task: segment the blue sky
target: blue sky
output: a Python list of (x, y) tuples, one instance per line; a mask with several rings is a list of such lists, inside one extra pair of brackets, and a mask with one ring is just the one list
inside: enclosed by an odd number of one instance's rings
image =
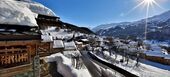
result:
[[(133, 21), (145, 18), (146, 12), (146, 8), (144, 7), (140, 7), (135, 10), (128, 13), (132, 8), (138, 4), (142, 0), (34, 0), (37, 2), (41, 3), (47, 7), (53, 10), (56, 14), (56, 15), (60, 17), (62, 21), (63, 21), (74, 24), (78, 26), (83, 26), (87, 27), (92, 28), (101, 24), (113, 23), (120, 22)], [(170, 9), (170, 0), (154, 0), (157, 1), (164, 9), (154, 6), (155, 7), (150, 8), (150, 11), (149, 16), (157, 15)]]

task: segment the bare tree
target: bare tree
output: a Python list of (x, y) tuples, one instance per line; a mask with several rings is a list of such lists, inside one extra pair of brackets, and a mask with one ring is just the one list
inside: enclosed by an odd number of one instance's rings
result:
[(113, 38), (112, 37), (108, 37), (107, 39), (109, 42), (108, 43), (109, 51), (110, 57), (112, 54), (112, 48), (114, 41), (113, 43)]

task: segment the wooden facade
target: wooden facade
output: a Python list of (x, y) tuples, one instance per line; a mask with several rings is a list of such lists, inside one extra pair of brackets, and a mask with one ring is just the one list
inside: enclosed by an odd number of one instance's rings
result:
[(30, 63), (32, 61), (32, 57), (34, 57), (36, 53), (36, 48), (38, 41), (32, 40), (30, 41), (4, 41), (0, 42), (0, 67), (3, 68), (10, 67), (22, 64)]
[[(38, 30), (42, 30), (49, 27), (57, 27), (61, 28), (62, 26), (62, 24), (58, 17), (49, 16), (43, 15), (38, 15), (38, 18), (36, 18), (39, 29), (38, 27), (24, 26), (18, 25), (14, 25), (0, 24), (0, 29), (3, 29), (3, 31), (0, 31), (0, 77), (8, 77), (15, 76), (15, 75), (30, 71), (33, 71), (34, 66), (32, 66), (36, 63), (33, 63), (34, 59), (38, 56), (43, 57), (51, 55), (51, 54), (59, 52), (64, 50), (64, 48), (60, 48), (56, 49), (53, 48), (53, 43), (51, 42), (40, 42), (42, 41), (40, 31)], [(14, 30), (16, 31), (9, 31), (10, 29)]]
[[(7, 35), (7, 36), (6, 35), (5, 34), (3, 39), (1, 37), (1, 40), (7, 38), (8, 40), (6, 41), (0, 41), (0, 70), (1, 74), (0, 72), (0, 77), (7, 77), (14, 76), (14, 75), (30, 71), (32, 70), (32, 63), (34, 58), (38, 52), (37, 50), (38, 48), (39, 42), (40, 44), (40, 39), (36, 39), (40, 36), (36, 36), (36, 37), (29, 40), (27, 38), (22, 40), (19, 39), (25, 38), (24, 37), (25, 35), (24, 34), (21, 38), (21, 35), (18, 36), (18, 38), (15, 34), (14, 37), (17, 37), (17, 40), (13, 40), (16, 38), (12, 38), (13, 36), (14, 35)], [(6, 37), (8, 36), (9, 36), (8, 38)], [(9, 39), (11, 37), (12, 39)]]
[(20, 25), (0, 24), (0, 58), (0, 77), (9, 77), (17, 75), (15, 74), (20, 74), (25, 72), (32, 71), (32, 66), (33, 60), (37, 53), (38, 53), (37, 49), (40, 42), (41, 38), (40, 34), (35, 31), (39, 27), (35, 26)]
[(167, 65), (170, 65), (170, 59), (164, 58), (166, 57), (154, 56), (150, 56), (145, 54), (141, 54), (141, 57), (147, 60), (159, 63)]

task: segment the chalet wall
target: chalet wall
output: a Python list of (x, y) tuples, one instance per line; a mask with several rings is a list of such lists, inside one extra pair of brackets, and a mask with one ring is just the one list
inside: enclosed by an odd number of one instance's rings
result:
[(155, 56), (149, 56), (145, 54), (141, 54), (141, 57), (147, 60), (149, 60), (155, 62), (162, 63), (160, 64), (170, 65), (170, 59), (167, 59), (163, 57)]
[(13, 76), (17, 74), (23, 73), (25, 72), (32, 71), (32, 63), (33, 59), (36, 55), (38, 47), (37, 49), (37, 47), (40, 42), (41, 41), (35, 40), (22, 40), (18, 41), (0, 41), (0, 77), (4, 77)]

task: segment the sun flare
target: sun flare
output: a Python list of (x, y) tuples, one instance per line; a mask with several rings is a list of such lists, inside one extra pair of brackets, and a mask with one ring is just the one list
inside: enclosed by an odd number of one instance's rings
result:
[(140, 1), (139, 4), (134, 7), (130, 10), (129, 10), (127, 14), (131, 13), (131, 12), (140, 7), (144, 6), (146, 9), (146, 19), (145, 23), (146, 21), (145, 28), (145, 32), (144, 33), (145, 37), (143, 38), (147, 39), (147, 32), (148, 20), (149, 14), (151, 7), (155, 7), (156, 6), (162, 9), (165, 9), (161, 7), (157, 1), (159, 0), (138, 0)]
[(144, 3), (149, 4), (151, 4), (155, 2), (155, 0), (144, 0)]

